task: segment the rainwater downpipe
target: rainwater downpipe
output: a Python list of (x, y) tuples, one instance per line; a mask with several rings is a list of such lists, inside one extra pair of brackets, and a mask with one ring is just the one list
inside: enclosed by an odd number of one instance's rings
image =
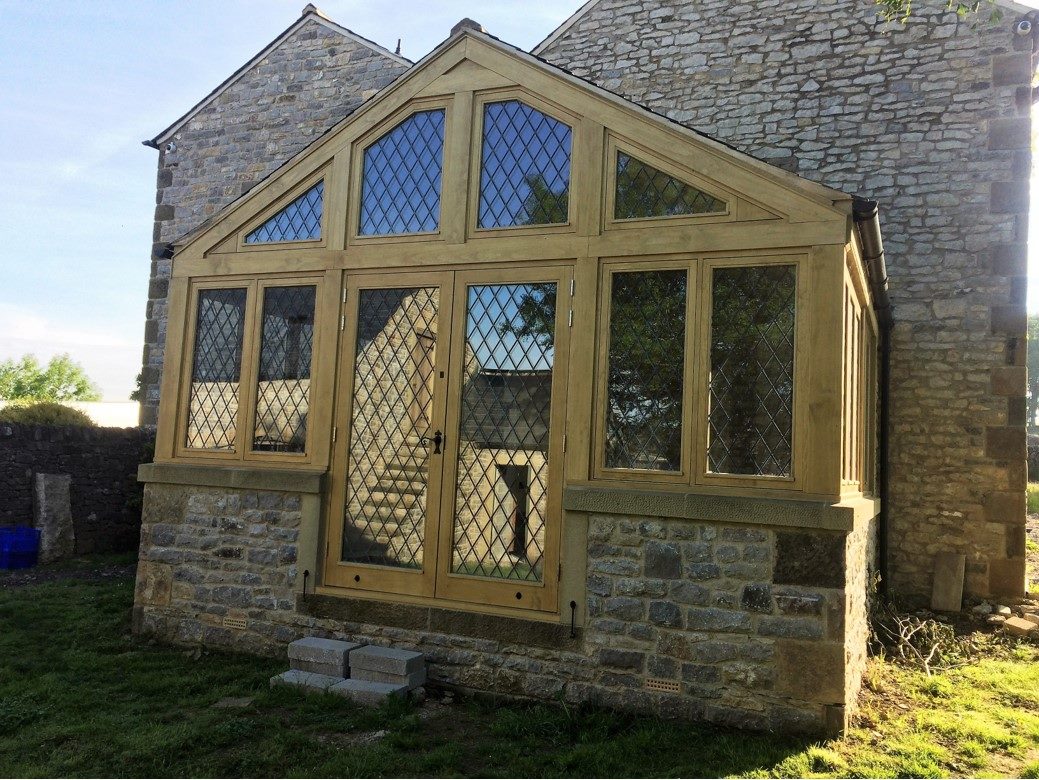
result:
[(880, 226), (878, 202), (856, 197), (853, 203), (853, 218), (863, 255), (879, 329), (878, 360), (878, 440), (877, 491), (882, 504), (878, 518), (878, 560), (881, 595), (887, 595), (889, 566), (889, 491), (890, 365), (892, 321), (885, 256)]

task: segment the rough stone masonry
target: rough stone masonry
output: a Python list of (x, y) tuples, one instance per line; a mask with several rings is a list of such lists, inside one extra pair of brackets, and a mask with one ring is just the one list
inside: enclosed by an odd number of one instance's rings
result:
[(929, 598), (935, 553), (954, 552), (967, 554), (966, 590), (972, 594), (1020, 594), (1025, 578), (1025, 296), (1034, 36), (1014, 33), (1022, 14), (1009, 8), (1000, 22), (990, 22), (986, 11), (964, 19), (947, 10), (944, 0), (915, 1), (910, 25), (882, 24), (874, 0), (783, 0), (674, 2), (667, 0), (600, 0), (557, 37), (544, 42), (534, 53), (606, 88), (802, 176), (880, 201), (894, 314), (891, 405), (890, 585), (901, 595)]

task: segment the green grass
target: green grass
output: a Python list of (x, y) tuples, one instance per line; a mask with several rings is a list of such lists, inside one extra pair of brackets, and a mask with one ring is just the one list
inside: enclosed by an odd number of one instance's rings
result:
[(1027, 514), (1039, 514), (1039, 482), (1029, 482), (1027, 486)]
[[(989, 661), (930, 677), (876, 661), (871, 664), (861, 720), (844, 741), (814, 743), (796, 738), (738, 732), (589, 709), (463, 701), (454, 705), (397, 703), (381, 710), (365, 710), (333, 697), (307, 697), (286, 689), (268, 690), (267, 679), (285, 667), (281, 662), (229, 654), (201, 654), (139, 642), (128, 635), (133, 582), (66, 580), (0, 590), (0, 776), (380, 776), (674, 776), (829, 777), (992, 775), (1039, 777), (1039, 650), (995, 643)], [(229, 697), (254, 697), (245, 709), (213, 709), (214, 702)]]

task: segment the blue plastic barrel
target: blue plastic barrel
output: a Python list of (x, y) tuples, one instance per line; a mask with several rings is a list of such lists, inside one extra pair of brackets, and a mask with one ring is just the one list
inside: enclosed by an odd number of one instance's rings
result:
[(38, 561), (41, 531), (34, 528), (19, 526), (13, 527), (0, 527), (0, 569), (19, 569), (30, 568), (36, 565)]

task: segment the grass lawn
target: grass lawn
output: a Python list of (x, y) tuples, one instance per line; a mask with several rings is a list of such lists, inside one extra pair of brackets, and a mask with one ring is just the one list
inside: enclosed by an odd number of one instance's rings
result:
[[(860, 722), (845, 741), (821, 743), (594, 711), (465, 701), (446, 706), (434, 696), (422, 707), (401, 703), (377, 711), (363, 710), (335, 697), (305, 697), (289, 690), (268, 690), (268, 677), (286, 668), (283, 663), (237, 655), (191, 653), (137, 642), (128, 634), (133, 582), (124, 576), (88, 581), (72, 578), (7, 587), (0, 572), (0, 776), (416, 776), (724, 776), (777, 777), (840, 776), (1039, 776), (1039, 648), (993, 640), (991, 657), (979, 664), (930, 677), (876, 661), (870, 667)], [(224, 697), (251, 697), (249, 705), (227, 710), (213, 706)]]

